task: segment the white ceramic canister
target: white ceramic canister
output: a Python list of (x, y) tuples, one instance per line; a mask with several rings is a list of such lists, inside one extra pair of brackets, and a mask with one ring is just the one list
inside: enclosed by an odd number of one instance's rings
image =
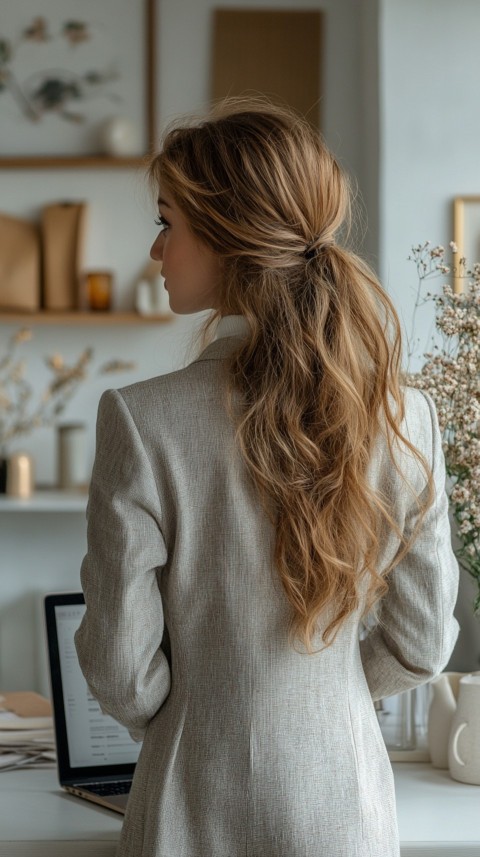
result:
[(159, 314), (170, 313), (170, 306), (169, 295), (165, 287), (165, 280), (160, 274), (152, 279), (152, 292), (154, 311)]
[(450, 774), (455, 780), (480, 786), (480, 674), (471, 674), (460, 678), (457, 706), (453, 719), (450, 733), (448, 758)]
[(25, 499), (29, 498), (32, 494), (34, 489), (34, 465), (32, 457), (28, 454), (24, 452), (18, 452), (11, 455), (7, 461), (6, 494), (10, 496)]
[(142, 280), (137, 283), (135, 294), (135, 307), (138, 313), (142, 315), (150, 315), (154, 313), (154, 309), (152, 299), (152, 291), (150, 282), (146, 280)]
[(58, 486), (62, 489), (74, 489), (85, 488), (87, 482), (86, 469), (86, 426), (82, 423), (70, 423), (57, 426), (58, 448)]

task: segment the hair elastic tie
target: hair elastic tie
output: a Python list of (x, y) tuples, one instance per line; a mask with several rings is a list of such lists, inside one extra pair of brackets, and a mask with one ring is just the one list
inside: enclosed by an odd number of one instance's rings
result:
[(315, 246), (316, 242), (319, 241), (319, 235), (311, 241), (311, 242), (307, 244), (305, 249), (303, 253), (304, 258), (308, 261), (314, 258), (323, 250), (328, 246), (332, 246), (333, 242), (332, 240), (325, 240)]

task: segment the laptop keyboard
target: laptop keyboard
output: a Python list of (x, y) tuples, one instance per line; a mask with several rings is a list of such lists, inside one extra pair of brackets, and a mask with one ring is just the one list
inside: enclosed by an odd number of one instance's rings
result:
[(100, 796), (128, 794), (130, 791), (132, 785), (131, 781), (116, 781), (118, 782), (102, 783), (90, 783), (81, 787)]

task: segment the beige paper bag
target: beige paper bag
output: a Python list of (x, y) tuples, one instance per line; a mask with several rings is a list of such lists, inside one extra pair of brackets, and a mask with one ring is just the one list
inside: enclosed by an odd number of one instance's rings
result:
[(43, 301), (46, 309), (55, 310), (70, 310), (79, 308), (80, 300), (80, 276), (86, 206), (84, 202), (66, 202), (53, 204), (44, 207), (42, 213), (43, 282)]
[(34, 224), (28, 221), (0, 214), (0, 310), (38, 311), (40, 304), (40, 238), (38, 229)]

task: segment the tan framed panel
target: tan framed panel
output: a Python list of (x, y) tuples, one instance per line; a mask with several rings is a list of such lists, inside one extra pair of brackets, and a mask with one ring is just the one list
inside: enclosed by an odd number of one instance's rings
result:
[(323, 14), (319, 11), (311, 11), (232, 9), (215, 9), (214, 18), (213, 47), (211, 79), (211, 100), (246, 94), (260, 94), (289, 105), (295, 109), (317, 128), (321, 128), (322, 72), (322, 46)]

